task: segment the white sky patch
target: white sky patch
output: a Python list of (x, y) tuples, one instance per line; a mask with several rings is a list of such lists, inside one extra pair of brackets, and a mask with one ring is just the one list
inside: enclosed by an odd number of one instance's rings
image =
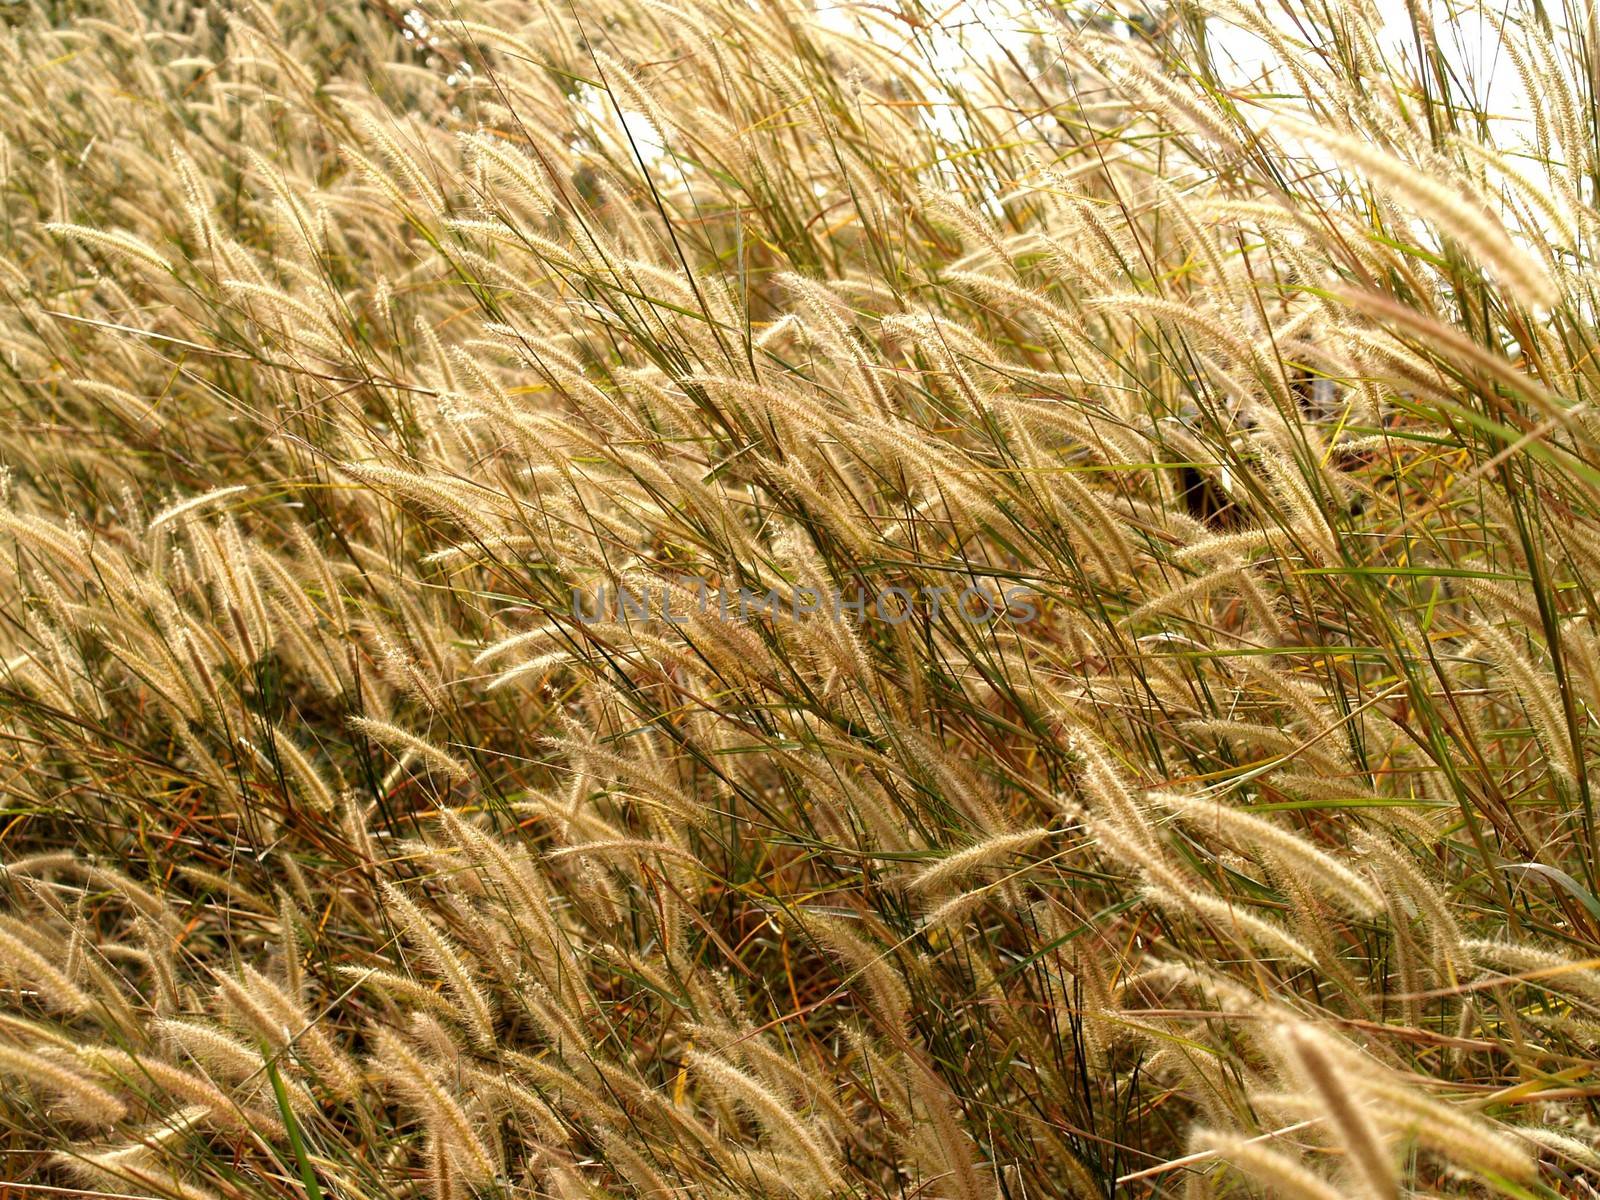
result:
[[(1052, 25), (1062, 17), (1026, 0), (958, 0), (939, 12), (939, 28), (905, 35), (895, 50), (920, 56), (933, 67), (944, 87), (928, 117), (932, 130), (958, 141), (963, 133), (954, 112), (954, 91), (990, 63), (1007, 56), (1027, 64), (1030, 46), (1041, 34), (1047, 39), (1062, 36)], [(1444, 0), (1420, 0), (1428, 4), (1436, 39), (1456, 78), (1477, 107), (1500, 119), (1527, 121), (1528, 108), (1519, 80), (1504, 50), (1499, 24), (1491, 15)], [(1220, 58), (1232, 61), (1233, 81), (1242, 87), (1260, 78), (1265, 69), (1277, 66), (1271, 47), (1255, 35), (1220, 18), (1211, 21), (1210, 38)], [(1402, 57), (1415, 70), (1417, 57), (1406, 0), (1373, 0), (1382, 23), (1380, 37), (1385, 50)], [(848, 0), (819, 0), (816, 18), (824, 27), (883, 42), (890, 28), (876, 21), (864, 23), (857, 14), (875, 7)], [(1301, 34), (1275, 3), (1261, 6), (1267, 18), (1293, 42)], [(1086, 0), (1081, 12), (1111, 17), (1113, 6)], [(1127, 34), (1127, 27), (1113, 24), (1113, 31)]]
[(669, 153), (665, 140), (652, 122), (643, 113), (623, 108), (621, 112), (621, 122), (628, 137), (647, 167), (653, 167)]
[[(985, 65), (1010, 57), (1025, 64), (1030, 46), (1051, 18), (1032, 5), (1011, 0), (962, 0), (941, 10), (938, 27), (903, 36), (892, 52), (923, 60), (933, 69), (940, 88), (928, 98), (933, 105), (924, 112), (925, 123), (934, 132), (957, 144), (965, 139), (955, 91), (982, 71)], [(844, 0), (819, 0), (816, 11), (819, 24), (838, 33), (869, 37), (878, 43), (893, 36), (881, 22), (861, 23), (855, 10), (873, 7)]]
[[(1007, 51), (1020, 59), (1025, 58), (1029, 44), (1047, 17), (1028, 4), (1005, 0), (964, 0), (941, 11), (938, 30), (922, 32), (926, 58), (940, 74), (949, 73), (953, 79), (981, 64), (1002, 57)], [(843, 32), (860, 33), (852, 11), (856, 4), (826, 0), (816, 8), (820, 25)], [(882, 25), (872, 25), (875, 36), (882, 38)], [(910, 48), (913, 38), (907, 37), (904, 44)]]
[[(1498, 119), (1526, 122), (1530, 110), (1513, 66), (1504, 49), (1500, 27), (1483, 12), (1475, 9), (1460, 9), (1444, 0), (1432, 0), (1428, 7), (1438, 45), (1453, 72), (1453, 86), (1459, 86), (1474, 106)], [(1292, 86), (1292, 81), (1267, 43), (1248, 30), (1222, 19), (1213, 19), (1207, 34), (1219, 60), (1233, 67), (1230, 82), (1242, 87), (1261, 79), (1263, 72), (1271, 68), (1277, 78)], [(1382, 23), (1380, 34), (1381, 48), (1396, 61), (1404, 61), (1413, 75), (1418, 69), (1418, 50), (1405, 0), (1373, 0)], [(1303, 35), (1276, 5), (1267, 5), (1263, 10), (1270, 22), (1294, 45)], [(1322, 31), (1310, 28), (1311, 36), (1320, 36)]]
[(668, 156), (668, 149), (662, 134), (644, 113), (624, 107), (599, 87), (579, 83), (578, 88), (582, 106), (596, 127), (607, 131), (625, 152), (631, 142), (644, 169), (653, 171), (662, 165)]

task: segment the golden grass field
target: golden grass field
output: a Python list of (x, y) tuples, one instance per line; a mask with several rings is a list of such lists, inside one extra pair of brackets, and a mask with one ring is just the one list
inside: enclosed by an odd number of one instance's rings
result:
[(869, 2), (819, 13), (794, 0), (472, 0), (394, 9), (384, 0), (25, 0), (0, 14), (0, 1196), (249, 1200), (551, 1200), (1588, 1197), (1600, 1186), (1600, 856), (1591, 773), (1600, 739), (1600, 338), (1600, 18), (1588, 7), (1180, 3), (1158, 11)]

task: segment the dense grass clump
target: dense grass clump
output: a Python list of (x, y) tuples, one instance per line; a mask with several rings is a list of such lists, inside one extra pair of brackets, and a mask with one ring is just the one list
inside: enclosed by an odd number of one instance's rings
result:
[(830, 11), (738, 0), (167, 3), (35, 0), (0, 11), (0, 547), (0, 1174), (21, 1195), (258, 1198), (884, 1198), (1594, 1196), (1600, 1023), (1600, 859), (1591, 771), (1600, 743), (1600, 339), (1599, 29), (1589, 8), (1379, 12), (1367, 1), (1011, 13), (1003, 38), (972, 36), (996, 11), (894, 0)]

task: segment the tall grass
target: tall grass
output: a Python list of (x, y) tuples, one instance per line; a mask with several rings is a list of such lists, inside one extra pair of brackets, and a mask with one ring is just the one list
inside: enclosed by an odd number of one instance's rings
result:
[[(1403, 39), (1366, 0), (1105, 14), (1041, 7), (1029, 47), (949, 65), (971, 12), (898, 0), (835, 12), (733, 1), (186, 4), (41, 0), (0, 11), (0, 389), (4, 427), (0, 823), (0, 1173), (15, 1195), (265, 1198), (665, 1197), (1588, 1196), (1600, 1181), (1594, 1106), (1600, 1003), (1594, 759), (1600, 698), (1600, 428), (1594, 402), (1600, 50), (1591, 10), (1520, 3), (1455, 19), (1416, 3)], [(868, 598), (865, 612), (694, 603), (745, 595)], [(1471, 18), (1490, 23), (1494, 88), (1450, 47)], [(1257, 78), (1227, 66), (1225, 28), (1254, 36), (1267, 65)], [(594, 606), (602, 587), (655, 598), (642, 611)]]

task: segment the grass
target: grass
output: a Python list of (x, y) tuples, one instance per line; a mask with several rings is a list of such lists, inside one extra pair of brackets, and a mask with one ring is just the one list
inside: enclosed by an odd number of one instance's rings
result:
[[(1600, 1179), (1595, 1046), (1600, 1030), (1600, 871), (1591, 769), (1600, 725), (1600, 425), (1593, 407), (1600, 145), (1596, 25), (1580, 8), (1411, 9), (1403, 29), (1366, 4), (1022, 12), (1027, 37), (975, 38), (989, 9), (602, 0), (596, 4), (38, 3), (5, 9), (0, 78), (0, 454), (0, 1172), (7, 1194), (189, 1198), (836, 1197), (966, 1200), (1142, 1196), (1591, 1196)], [(1260, 71), (1227, 61), (1252, 36)], [(1460, 50), (1478, 20), (1492, 54)]]

